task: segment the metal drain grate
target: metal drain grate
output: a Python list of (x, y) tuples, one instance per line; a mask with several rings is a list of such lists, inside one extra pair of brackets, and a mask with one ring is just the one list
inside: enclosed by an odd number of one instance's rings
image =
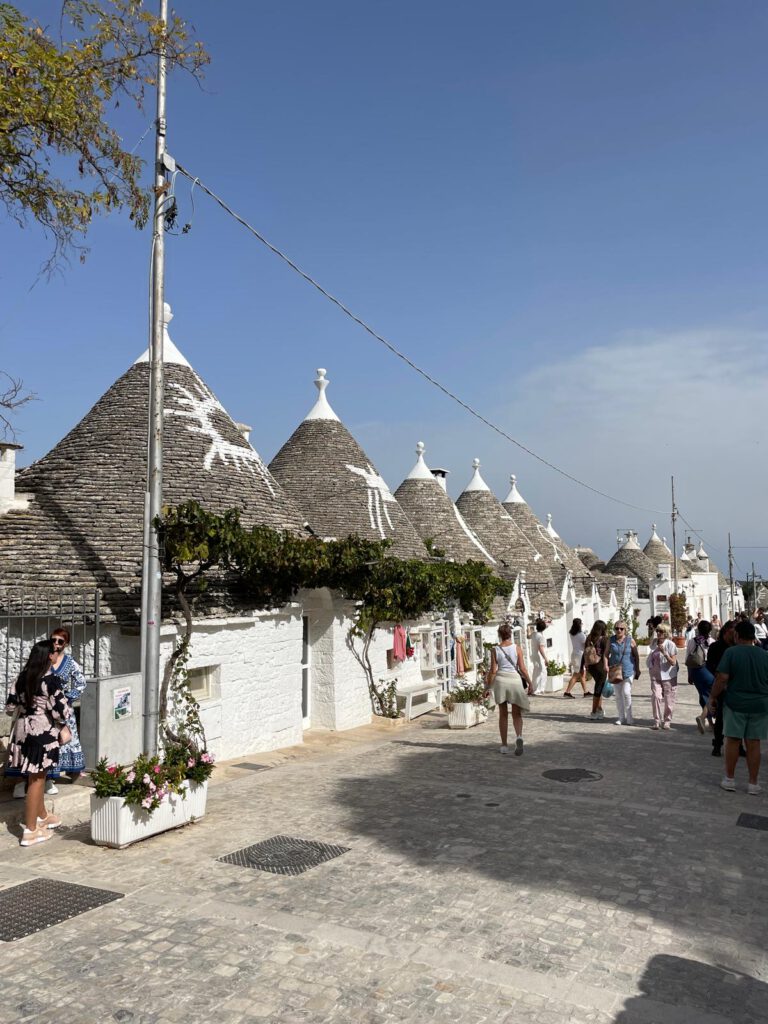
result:
[(256, 772), (265, 770), (269, 770), (271, 766), (262, 764), (245, 762), (247, 763), (239, 763), (234, 765), (233, 767), (244, 769)]
[(222, 862), (282, 875), (297, 875), (348, 852), (349, 848), (283, 836), (277, 836), (218, 858)]
[(38, 932), (110, 902), (123, 898), (124, 894), (46, 878), (37, 878), (0, 891), (0, 941), (10, 942)]
[(739, 826), (752, 829), (768, 831), (768, 817), (751, 814), (743, 813), (739, 815), (736, 824)]
[(604, 777), (600, 774), (593, 771), (580, 768), (575, 768), (571, 769), (556, 769), (548, 770), (542, 773), (543, 777), (566, 783), (585, 781), (598, 781)]

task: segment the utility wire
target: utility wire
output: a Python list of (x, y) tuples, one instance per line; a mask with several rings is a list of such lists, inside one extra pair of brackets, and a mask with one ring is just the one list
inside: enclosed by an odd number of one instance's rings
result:
[[(680, 511), (678, 506), (677, 512), (680, 518), (694, 535), (698, 537), (703, 545), (705, 541), (700, 532), (694, 529)], [(724, 558), (728, 558), (726, 552), (718, 547), (707, 542), (706, 542), (706, 546), (717, 553)], [(743, 572), (744, 571), (734, 557), (732, 559), (734, 566)]]
[(475, 418), (533, 458), (565, 478), (601, 497), (629, 508), (658, 515), (666, 515), (667, 511), (636, 505), (606, 493), (577, 478), (547, 460), (520, 442), (484, 416), (422, 368), (353, 312), (342, 302), (327, 290), (267, 239), (255, 228), (229, 206), (226, 202), (203, 183), (199, 177), (193, 175), (177, 162), (177, 169), (212, 199), (274, 254), (282, 260), (294, 271), (370, 335), (422, 377)]

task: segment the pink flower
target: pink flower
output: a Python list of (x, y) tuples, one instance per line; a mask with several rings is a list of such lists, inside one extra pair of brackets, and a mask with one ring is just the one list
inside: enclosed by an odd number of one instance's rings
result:
[(142, 783), (146, 785), (150, 783), (152, 781), (151, 780), (148, 774), (145, 774), (142, 779)]
[(201, 759), (204, 763), (209, 764), (213, 764), (215, 759), (214, 756), (206, 752), (202, 754)]
[(191, 768), (195, 767), (196, 763), (196, 762), (194, 758), (189, 758), (187, 764), (187, 768)]
[(135, 773), (132, 769), (127, 775), (126, 777), (126, 781), (130, 784), (134, 782), (135, 778)]
[(151, 797), (146, 797), (142, 802), (142, 806), (148, 809), (151, 807), (152, 801)]
[(113, 763), (107, 766), (107, 771), (111, 774), (115, 774), (117, 771), (117, 765)]
[(150, 781), (149, 786), (150, 791), (154, 793), (157, 789), (156, 785), (152, 782), (151, 783)]
[(161, 768), (158, 764), (153, 767), (153, 771), (155, 774), (159, 774), (161, 770)]

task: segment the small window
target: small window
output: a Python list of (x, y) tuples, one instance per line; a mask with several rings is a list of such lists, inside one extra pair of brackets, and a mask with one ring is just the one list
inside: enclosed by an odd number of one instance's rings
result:
[(220, 666), (216, 664), (188, 669), (188, 679), (190, 690), (194, 699), (200, 702), (211, 698), (218, 683)]

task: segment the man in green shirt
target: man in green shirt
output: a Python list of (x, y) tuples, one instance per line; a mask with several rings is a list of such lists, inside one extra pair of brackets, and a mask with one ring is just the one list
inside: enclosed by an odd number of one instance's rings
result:
[(724, 790), (735, 791), (734, 775), (739, 755), (739, 744), (744, 740), (749, 778), (747, 793), (756, 796), (761, 790), (758, 780), (761, 757), (761, 740), (768, 739), (768, 653), (755, 644), (755, 627), (750, 621), (739, 621), (736, 627), (736, 644), (725, 651), (719, 664), (716, 678), (710, 696), (710, 709), (716, 709), (718, 695), (724, 690), (725, 776), (720, 784)]

